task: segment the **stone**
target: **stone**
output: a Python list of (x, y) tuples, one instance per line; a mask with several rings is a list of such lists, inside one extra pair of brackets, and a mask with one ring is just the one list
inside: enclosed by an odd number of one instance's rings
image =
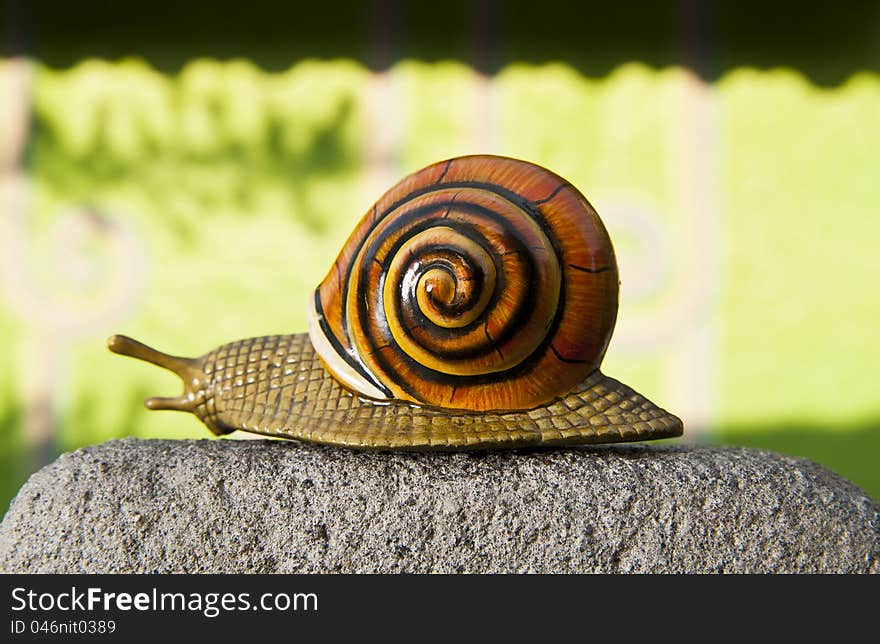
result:
[(632, 445), (504, 452), (440, 453), (364, 452), (271, 440), (150, 440), (122, 439), (68, 453), (33, 475), (18, 493), (0, 526), (0, 571), (39, 573), (103, 572), (354, 573), (610, 572), (880, 573), (880, 505), (854, 485), (813, 462), (759, 450), (720, 447)]

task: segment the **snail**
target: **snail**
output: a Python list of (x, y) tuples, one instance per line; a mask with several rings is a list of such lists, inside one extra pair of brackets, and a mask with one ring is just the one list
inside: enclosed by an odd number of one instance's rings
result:
[(683, 422), (599, 370), (617, 317), (619, 281), (614, 249), (601, 219), (585, 197), (568, 182), (539, 165), (505, 157), (474, 155), (438, 162), (410, 175), (388, 190), (358, 223), (328, 273), (309, 299), (309, 333), (251, 338), (223, 345), (199, 358), (181, 358), (159, 352), (128, 337), (115, 334), (108, 341), (109, 350), (170, 369), (184, 380), (184, 394), (173, 398), (149, 397), (147, 408), (191, 411), (217, 436), (238, 430), (317, 443), (368, 449), (463, 449), (620, 442), (680, 436)]

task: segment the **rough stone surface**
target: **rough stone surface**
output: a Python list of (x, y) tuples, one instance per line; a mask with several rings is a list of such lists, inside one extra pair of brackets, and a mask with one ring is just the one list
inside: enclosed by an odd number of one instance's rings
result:
[(275, 441), (173, 441), (125, 439), (68, 453), (32, 476), (15, 498), (0, 528), (0, 572), (880, 572), (880, 506), (852, 483), (811, 462), (753, 449), (623, 446), (527, 452), (401, 454), (360, 452)]

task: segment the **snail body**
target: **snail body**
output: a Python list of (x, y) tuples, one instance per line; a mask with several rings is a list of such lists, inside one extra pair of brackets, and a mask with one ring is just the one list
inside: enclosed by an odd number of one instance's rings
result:
[(109, 349), (174, 370), (185, 383), (180, 397), (147, 399), (148, 408), (192, 411), (216, 434), (240, 430), (322, 443), (364, 448), (447, 449), (614, 442), (681, 435), (682, 421), (598, 370), (616, 322), (619, 280), (613, 246), (597, 213), (577, 189), (550, 171), (527, 162), (496, 156), (465, 156), (437, 163), (409, 176), (387, 191), (359, 222), (309, 303), (309, 333), (248, 339), (224, 345), (195, 360), (168, 356), (122, 335), (108, 340)]

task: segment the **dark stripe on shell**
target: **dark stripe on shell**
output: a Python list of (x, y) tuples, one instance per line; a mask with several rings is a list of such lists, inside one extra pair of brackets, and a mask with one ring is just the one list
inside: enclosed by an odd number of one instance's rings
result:
[[(469, 376), (448, 374), (428, 368), (400, 350), (389, 329), (381, 339), (392, 344), (396, 354), (421, 379), (432, 383), (451, 385), (456, 383), (474, 385), (502, 382), (532, 371), (546, 354), (565, 311), (565, 280), (560, 275), (560, 288), (556, 313), (551, 323), (547, 326), (544, 337), (532, 353), (516, 365), (506, 370)], [(529, 201), (501, 186), (478, 182), (450, 182), (441, 188), (473, 188), (492, 192), (517, 206), (535, 221), (550, 242), (560, 269), (563, 265), (561, 246), (540, 210)], [(380, 222), (391, 212), (413, 198), (435, 191), (438, 187), (432, 184), (426, 188), (414, 191), (385, 210), (379, 219)], [(394, 374), (395, 370), (377, 349), (375, 339), (365, 333), (372, 354), (385, 373)], [(503, 225), (507, 219), (486, 208), (458, 200), (454, 205), (463, 210), (469, 209), (482, 210)], [(437, 209), (445, 203), (423, 206), (402, 216), (408, 220), (422, 216), (423, 212)], [(395, 383), (416, 400), (421, 399), (412, 384), (395, 378)], [(367, 292), (369, 274), (364, 270), (360, 276), (359, 292)], [(357, 303), (360, 319), (366, 319), (366, 300), (359, 299)], [(385, 265), (382, 275), (382, 283), (375, 291), (380, 298), (384, 290), (384, 278), (388, 273)], [(376, 248), (383, 241), (377, 239), (365, 253), (375, 256)], [(386, 255), (393, 257), (406, 238), (402, 238)], [(371, 236), (367, 233), (353, 257), (359, 257), (365, 241)], [(503, 337), (496, 338), (496, 342), (502, 343), (509, 334), (516, 331), (516, 326), (509, 325), (510, 332)], [(350, 281), (345, 284), (343, 296), (347, 302)], [(522, 252), (527, 261), (531, 261), (531, 254)], [(493, 296), (493, 300), (499, 296), (502, 284)], [(503, 271), (498, 270), (498, 279), (503, 281)], [(486, 307), (489, 312), (494, 302), (490, 302)], [(429, 223), (418, 231), (431, 227)], [(417, 234), (414, 228), (412, 234)], [(463, 229), (456, 229), (461, 233)]]
[(548, 196), (539, 200), (532, 201), (531, 203), (537, 206), (545, 203), (553, 199), (561, 190), (569, 185), (568, 182), (563, 182)]
[(592, 274), (597, 274), (606, 272), (612, 269), (610, 266), (601, 267), (596, 269), (592, 269), (580, 266), (573, 264), (568, 264), (569, 267), (576, 270)]
[[(435, 325), (416, 308), (415, 315), (427, 325), (434, 327), (439, 334), (449, 333), (446, 337), (453, 338), (484, 323), (494, 309), (506, 286), (506, 278), (499, 255), (484, 245), (485, 239), (473, 227), (465, 226), (456, 229), (457, 233), (470, 239), (488, 251), (492, 257), (495, 267), (497, 283), (492, 295), (481, 314), (472, 322), (459, 330), (449, 330)], [(516, 332), (533, 307), (535, 293), (530, 289), (526, 289), (526, 296), (519, 304), (511, 316), (510, 322), (494, 340), (498, 344), (503, 344)], [(400, 238), (388, 251), (384, 262), (379, 262), (382, 267), (382, 274), (387, 275), (390, 264), (403, 246), (414, 236), (437, 225), (444, 225), (431, 218), (408, 229), (408, 235)], [(411, 221), (423, 219), (427, 212), (442, 210), (446, 204), (442, 202), (437, 204), (426, 205), (408, 212), (395, 221), (395, 230), (408, 225)], [(473, 213), (491, 220), (508, 230), (506, 219), (488, 208), (465, 202), (456, 202), (457, 206), (460, 210)], [(511, 241), (518, 246), (516, 250), (527, 264), (527, 274), (532, 275), (536, 272), (531, 254), (526, 252), (521, 240), (511, 235)], [(485, 352), (449, 352), (448, 356), (453, 359), (465, 359), (484, 355)], [(364, 250), (366, 260), (372, 255), (372, 261), (378, 261), (375, 254), (383, 240), (377, 239), (370, 247)], [(358, 302), (358, 312), (361, 319), (367, 319), (366, 301), (362, 300)], [(361, 272), (359, 290), (369, 287), (369, 273)], [(397, 298), (393, 304), (397, 309), (398, 319), (404, 319), (400, 308), (403, 303)], [(390, 332), (386, 338), (399, 349)], [(381, 296), (384, 289), (384, 284), (381, 290), (377, 289), (377, 296)], [(557, 308), (556, 316), (561, 315), (561, 309)], [(371, 334), (363, 334), (371, 341)]]
[(591, 362), (587, 360), (576, 359), (572, 359), (562, 356), (551, 342), (550, 347), (553, 353), (558, 360), (565, 363), (574, 364), (588, 364)]

